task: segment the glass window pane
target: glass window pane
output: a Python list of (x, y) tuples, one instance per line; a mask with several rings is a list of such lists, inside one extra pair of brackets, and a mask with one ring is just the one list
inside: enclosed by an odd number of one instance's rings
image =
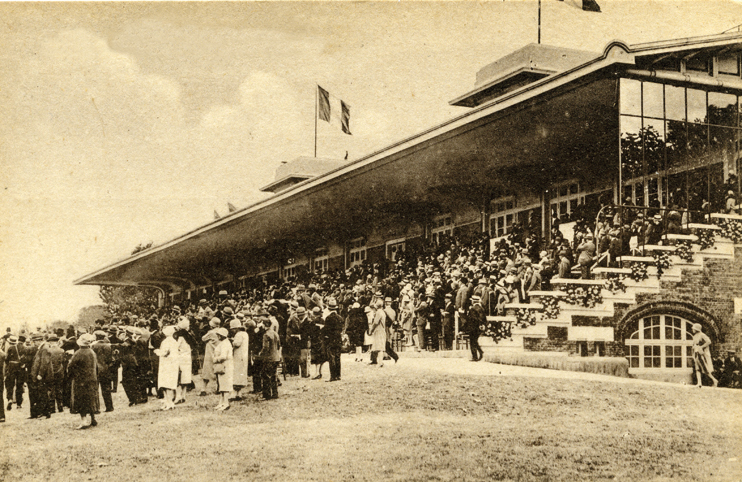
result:
[(629, 179), (637, 177), (641, 175), (643, 171), (642, 128), (641, 118), (635, 117), (621, 116), (621, 153), (622, 175), (624, 179)]
[(654, 326), (653, 329), (652, 334), (652, 338), (655, 339), (660, 339), (660, 327), (658, 326)]
[(665, 366), (668, 368), (673, 368), (673, 358), (669, 357), (665, 359), (666, 361)]
[(578, 184), (572, 184), (569, 186), (569, 190), (570, 194), (577, 194), (578, 192)]
[(644, 157), (647, 167), (647, 174), (655, 173), (664, 166), (665, 131), (665, 123), (651, 119), (645, 119), (645, 126), (642, 131), (643, 133), (643, 141)]
[(663, 86), (662, 84), (644, 82), (643, 85), (643, 117), (649, 117), (664, 118)]
[(653, 356), (656, 357), (660, 357), (661, 355), (661, 347), (659, 346), (653, 346)]
[(653, 365), (651, 365), (655, 368), (661, 368), (661, 358), (657, 357), (656, 357), (652, 359), (653, 361)]
[(646, 345), (642, 348), (644, 348), (644, 356), (647, 357), (652, 355), (652, 347), (648, 345)]
[(686, 61), (686, 68), (691, 71), (698, 72), (702, 72), (709, 73), (709, 59), (706, 57), (696, 56), (691, 58)]
[(633, 356), (639, 356), (639, 347), (637, 346), (631, 346), (630, 349), (630, 354)]
[(620, 111), (622, 114), (641, 115), (641, 82), (636, 80), (628, 79), (621, 79), (620, 84)]
[(718, 69), (720, 74), (723, 74), (739, 76), (740, 75), (739, 60), (738, 56), (734, 54), (729, 54), (718, 58)]
[(639, 366), (639, 358), (631, 358), (630, 362), (631, 364), (630, 366), (633, 368), (638, 368)]
[(665, 100), (666, 118), (672, 120), (685, 121), (685, 89), (682, 87), (678, 87), (667, 85), (665, 87)]
[(737, 127), (737, 99), (735, 95), (712, 92), (708, 93), (708, 109), (709, 123), (719, 125), (733, 127)]
[(687, 89), (687, 113), (689, 122), (703, 123), (707, 122), (706, 101), (706, 92), (693, 89)]

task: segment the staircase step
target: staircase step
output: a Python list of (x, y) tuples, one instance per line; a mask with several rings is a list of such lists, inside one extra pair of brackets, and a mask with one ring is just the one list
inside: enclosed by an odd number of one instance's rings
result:
[(730, 214), (715, 213), (711, 213), (710, 215), (711, 219), (728, 220), (742, 220), (742, 215)]
[(524, 309), (539, 310), (543, 310), (543, 305), (539, 303), (509, 303), (504, 305), (505, 309)]
[(622, 256), (618, 258), (619, 262), (629, 263), (636, 262), (641, 262), (649, 264), (654, 264), (654, 258), (650, 256)]
[(568, 295), (564, 292), (559, 290), (549, 291), (539, 291), (535, 290), (528, 293), (530, 297), (540, 297), (538, 298), (545, 297), (564, 297)]
[(611, 274), (622, 275), (630, 275), (632, 272), (631, 268), (618, 268), (602, 267), (598, 267), (594, 269), (593, 268), (592, 272), (597, 275), (604, 275), (604, 278)]
[(562, 278), (552, 278), (551, 283), (559, 285), (565, 285), (569, 284), (571, 285), (594, 286), (603, 286), (604, 281), (600, 280), (580, 279)]
[(688, 228), (693, 229), (697, 229), (716, 230), (721, 230), (721, 227), (718, 226), (714, 224), (713, 224), (691, 223), (689, 225), (688, 223)]

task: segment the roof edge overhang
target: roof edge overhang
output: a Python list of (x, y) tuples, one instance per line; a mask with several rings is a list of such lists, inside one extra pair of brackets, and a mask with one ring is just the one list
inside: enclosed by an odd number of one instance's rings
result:
[(534, 74), (543, 77), (555, 74), (554, 70), (535, 68), (517, 67), (504, 75), (485, 83), (466, 93), (450, 101), (449, 104), (455, 106), (472, 107), (476, 106), (476, 97), (485, 94), (488, 90), (493, 90), (499, 85), (516, 79), (516, 78), (525, 74)]
[(618, 64), (635, 65), (636, 54), (647, 55), (667, 53), (695, 47), (702, 48), (720, 46), (742, 40), (742, 32), (712, 36), (672, 40), (640, 44), (630, 46), (620, 41), (613, 41), (607, 44), (603, 54), (592, 60), (568, 70), (551, 75), (470, 110), (464, 114), (353, 161), (340, 167), (299, 183), (281, 192), (193, 230), (160, 245), (108, 265), (73, 281), (75, 285), (107, 283), (93, 281), (105, 272), (148, 257), (165, 250), (190, 238), (195, 237), (213, 229), (229, 225), (255, 212), (294, 197), (303, 195), (312, 189), (322, 184), (342, 177), (350, 172), (406, 150), (525, 101), (532, 99), (591, 74)]
[(279, 191), (282, 186), (289, 183), (293, 180), (296, 180), (296, 183), (304, 181), (315, 176), (307, 174), (289, 174), (259, 189), (264, 192), (274, 192)]

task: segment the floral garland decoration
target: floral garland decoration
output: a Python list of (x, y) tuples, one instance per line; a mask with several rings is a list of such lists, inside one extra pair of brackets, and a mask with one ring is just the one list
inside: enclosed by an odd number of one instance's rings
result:
[(586, 307), (587, 308), (594, 308), (595, 306), (603, 301), (602, 294), (602, 288), (599, 286), (589, 286), (585, 288), (581, 286), (568, 284), (561, 289), (567, 293), (567, 296), (563, 299), (568, 304)]
[(619, 292), (626, 293), (625, 275), (614, 275), (608, 277), (605, 282), (604, 286), (606, 290), (610, 291), (614, 295)]
[(543, 311), (541, 317), (542, 320), (551, 319), (555, 319), (559, 316), (560, 312), (559, 303), (559, 298), (554, 296), (543, 296), (540, 301), (543, 306)]
[(680, 257), (680, 259), (688, 263), (693, 263), (694, 255), (690, 241), (679, 241), (677, 245), (676, 244), (675, 254)]
[(698, 229), (695, 234), (698, 238), (698, 242), (701, 250), (707, 249), (715, 245), (715, 234), (713, 230), (705, 229)]
[(666, 252), (662, 251), (654, 251), (652, 254), (655, 260), (655, 264), (657, 268), (657, 278), (660, 279), (662, 274), (670, 268), (672, 264), (669, 256)]
[(630, 267), (632, 271), (631, 276), (630, 274), (631, 279), (638, 283), (649, 278), (648, 274), (647, 263), (643, 262), (633, 262)]
[(515, 315), (517, 320), (517, 326), (520, 328), (525, 328), (532, 325), (536, 325), (536, 318), (534, 310), (526, 308), (521, 308), (516, 311)]
[(486, 328), (484, 332), (484, 336), (491, 337), (495, 343), (496, 343), (503, 339), (507, 338), (511, 338), (511, 323), (498, 320), (493, 321), (488, 321)]
[(716, 224), (721, 228), (720, 235), (732, 241), (736, 244), (742, 244), (742, 223), (740, 220), (732, 219), (717, 219)]

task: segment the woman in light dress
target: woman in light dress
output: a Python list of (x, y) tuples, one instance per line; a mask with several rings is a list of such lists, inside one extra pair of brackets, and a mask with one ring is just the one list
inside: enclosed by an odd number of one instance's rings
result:
[(213, 359), (213, 363), (222, 365), (223, 368), (222, 373), (215, 369), (217, 381), (217, 392), (220, 397), (220, 403), (214, 408), (217, 410), (226, 410), (230, 408), (229, 398), (233, 388), (234, 361), (233, 356), (233, 348), (228, 336), (229, 334), (227, 328), (220, 328), (216, 330), (216, 335), (219, 340), (217, 345), (214, 350)]
[(201, 376), (203, 380), (204, 386), (199, 396), (206, 396), (209, 382), (215, 380), (215, 375), (213, 369), (213, 358), (214, 350), (219, 340), (216, 335), (216, 331), (221, 325), (221, 320), (214, 316), (209, 322), (210, 330), (202, 337), (202, 341), (205, 342), (204, 363)]
[(188, 318), (184, 316), (179, 319), (174, 337), (177, 341), (178, 345), (178, 355), (179, 365), (178, 386), (176, 390), (175, 404), (185, 403), (185, 396), (187, 389), (192, 383), (192, 348), (191, 344), (196, 342), (190, 332), (190, 322)]
[(373, 303), (373, 315), (369, 327), (369, 331), (372, 343), (370, 351), (371, 351), (371, 360), (370, 364), (377, 364), (378, 362), (379, 367), (383, 367), (383, 362), (386, 345), (386, 327), (385, 325), (386, 315), (383, 309), (383, 301), (380, 298)]
[(179, 363), (179, 358), (178, 343), (173, 336), (176, 330), (174, 326), (170, 325), (163, 328), (162, 332), (165, 337), (161, 343), (159, 348), (155, 350), (155, 354), (159, 356), (158, 382), (158, 389), (163, 389), (164, 391), (162, 410), (169, 410), (175, 408), (174, 400), (175, 396), (175, 391), (178, 385)]
[(708, 376), (712, 381), (714, 387), (717, 387), (718, 383), (717, 379), (712, 374), (714, 370), (710, 350), (711, 341), (709, 337), (702, 332), (702, 327), (699, 323), (692, 324), (693, 338), (693, 353), (694, 367), (696, 378), (696, 387), (702, 387), (702, 374)]
[(236, 318), (230, 321), (230, 331), (232, 331), (232, 340), (234, 365), (233, 382), (234, 395), (233, 400), (242, 400), (241, 390), (248, 385), (248, 375), (247, 375), (249, 355), (249, 338), (240, 320)]

